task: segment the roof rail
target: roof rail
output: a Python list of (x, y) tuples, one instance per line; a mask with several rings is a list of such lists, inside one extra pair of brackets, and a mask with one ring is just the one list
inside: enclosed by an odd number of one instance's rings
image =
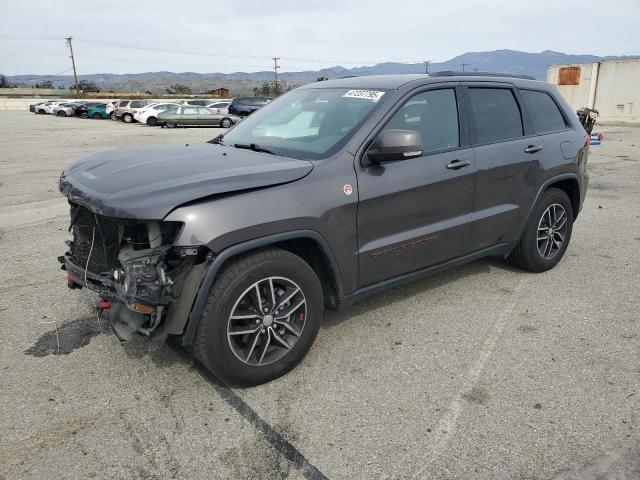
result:
[(429, 76), (434, 77), (466, 76), (480, 76), (497, 77), (514, 78), (532, 80), (537, 80), (533, 77), (528, 75), (520, 75), (504, 73), (486, 72), (466, 72), (444, 71), (440, 71), (438, 72), (430, 73)]

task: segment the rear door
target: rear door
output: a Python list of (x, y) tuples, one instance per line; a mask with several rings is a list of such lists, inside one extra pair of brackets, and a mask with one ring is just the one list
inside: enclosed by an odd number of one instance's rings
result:
[(220, 117), (213, 112), (213, 111), (208, 108), (204, 107), (198, 107), (198, 125), (205, 126), (215, 126), (219, 125)]
[(502, 243), (518, 240), (521, 226), (528, 215), (531, 199), (536, 193), (543, 174), (546, 153), (542, 139), (536, 135), (526, 114), (517, 90), (511, 84), (493, 83), (470, 83), (463, 86), (469, 119), (469, 125), (477, 166), (477, 177), (474, 198), (470, 251), (477, 251)]
[(369, 166), (357, 165), (359, 201), (357, 223), (359, 254), (359, 286), (363, 287), (389, 278), (419, 270), (462, 255), (468, 250), (475, 175), (475, 162), (472, 149), (468, 145), (468, 138), (460, 90), (455, 84), (445, 84), (416, 91), (405, 98), (398, 108), (387, 117), (386, 123), (370, 140), (374, 140), (381, 130), (388, 129), (414, 130), (420, 133), (423, 144), (423, 153), (421, 157)]
[(180, 124), (187, 126), (195, 126), (199, 124), (198, 108), (194, 106), (183, 106), (182, 109), (182, 114), (180, 117)]

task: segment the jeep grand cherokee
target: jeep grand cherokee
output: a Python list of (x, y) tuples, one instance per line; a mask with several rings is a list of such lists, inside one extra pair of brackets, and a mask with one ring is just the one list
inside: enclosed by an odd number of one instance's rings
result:
[(117, 337), (125, 341), (136, 331), (155, 343), (177, 335), (210, 370), (229, 383), (252, 386), (279, 377), (300, 362), (314, 341), (325, 308), (342, 309), (360, 298), (409, 280), (485, 256), (500, 256), (525, 269), (540, 273), (555, 266), (565, 253), (587, 189), (588, 139), (578, 120), (554, 87), (542, 82), (507, 77), (399, 75), (352, 78), (320, 82), (298, 88), (263, 107), (234, 128), (206, 144), (142, 147), (94, 154), (67, 167), (60, 178), (60, 190), (71, 202), (71, 249), (61, 258), (70, 288), (86, 287), (99, 293)]

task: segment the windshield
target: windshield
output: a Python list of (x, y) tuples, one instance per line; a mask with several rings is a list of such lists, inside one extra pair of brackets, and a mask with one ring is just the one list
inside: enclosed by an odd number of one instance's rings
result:
[(245, 119), (223, 137), (222, 142), (226, 145), (249, 145), (253, 144), (289, 157), (318, 159), (326, 157), (341, 148), (355, 130), (370, 114), (384, 98), (385, 91), (353, 90), (342, 88), (330, 88), (328, 89), (308, 89), (292, 91), (272, 102)]

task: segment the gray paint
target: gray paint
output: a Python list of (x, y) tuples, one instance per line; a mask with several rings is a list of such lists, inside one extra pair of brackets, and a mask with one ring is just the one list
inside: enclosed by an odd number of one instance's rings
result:
[[(219, 260), (261, 245), (277, 242), (279, 238), (310, 238), (319, 244), (336, 276), (340, 302), (347, 304), (359, 297), (404, 280), (486, 255), (506, 255), (518, 240), (535, 200), (548, 185), (560, 179), (574, 179), (579, 185), (581, 206), (587, 186), (585, 134), (576, 117), (552, 86), (541, 82), (507, 78), (460, 77), (432, 78), (420, 74), (342, 79), (316, 83), (301, 88), (329, 88), (386, 89), (384, 101), (334, 156), (311, 162), (281, 158), (262, 153), (213, 145), (157, 147), (100, 154), (70, 166), (61, 182), (62, 191), (99, 211), (132, 218), (161, 219), (185, 223), (175, 243), (180, 246), (207, 245)], [(364, 152), (399, 105), (416, 92), (445, 85), (457, 89), (460, 113), (461, 147), (402, 161), (368, 165), (363, 160)], [(534, 134), (525, 106), (521, 104), (526, 136), (516, 140), (476, 146), (474, 125), (466, 119), (463, 89), (472, 83), (510, 88), (522, 87), (552, 92), (570, 125), (566, 130), (546, 135)], [(199, 320), (198, 303), (204, 302), (206, 282), (196, 291), (183, 292), (197, 302), (188, 319), (191, 332)], [(453, 160), (467, 160), (469, 165), (454, 171), (445, 167)], [(571, 142), (578, 151), (568, 160), (566, 147), (561, 151), (561, 142)], [(220, 263), (215, 260), (205, 278), (213, 282)], [(524, 152), (530, 145), (544, 147), (533, 154)], [(344, 185), (351, 185), (352, 195), (344, 194)]]

